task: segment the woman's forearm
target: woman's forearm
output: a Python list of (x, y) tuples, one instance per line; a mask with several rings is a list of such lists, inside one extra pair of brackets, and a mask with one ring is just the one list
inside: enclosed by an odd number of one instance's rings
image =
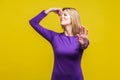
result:
[(51, 42), (52, 41), (52, 37), (57, 33), (53, 32), (55, 31), (49, 30), (45, 28), (39, 24), (42, 19), (47, 15), (45, 12), (45, 10), (43, 10), (43, 11), (29, 21), (30, 25), (41, 35), (49, 41)]

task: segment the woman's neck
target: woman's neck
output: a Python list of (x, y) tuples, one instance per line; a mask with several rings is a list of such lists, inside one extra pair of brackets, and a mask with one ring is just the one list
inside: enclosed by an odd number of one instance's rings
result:
[(64, 27), (64, 34), (67, 36), (73, 36), (72, 29), (72, 27), (71, 26), (68, 26)]

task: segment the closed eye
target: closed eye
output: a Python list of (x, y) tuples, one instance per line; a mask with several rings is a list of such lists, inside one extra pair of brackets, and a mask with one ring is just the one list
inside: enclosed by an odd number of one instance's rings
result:
[(64, 16), (67, 16), (67, 14), (64, 14)]

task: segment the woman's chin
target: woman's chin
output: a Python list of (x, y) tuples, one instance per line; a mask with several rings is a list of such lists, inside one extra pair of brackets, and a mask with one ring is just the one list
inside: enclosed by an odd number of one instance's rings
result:
[(65, 23), (61, 23), (61, 26), (66, 26), (66, 24)]
[(61, 26), (63, 26), (65, 25), (61, 23)]

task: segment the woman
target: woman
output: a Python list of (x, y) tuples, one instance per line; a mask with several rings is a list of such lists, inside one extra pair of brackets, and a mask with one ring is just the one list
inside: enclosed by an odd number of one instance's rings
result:
[[(43, 10), (42, 12), (32, 19), (30, 21), (31, 26), (41, 35), (50, 42), (53, 48), (54, 52), (54, 66), (52, 74), (51, 80), (84, 80), (81, 68), (81, 60), (84, 49), (87, 48), (88, 44), (89, 44), (88, 35), (88, 30), (85, 29), (85, 27), (81, 26), (80, 23), (79, 13), (73, 8), (62, 8), (64, 9), (58, 8), (50, 8), (47, 10)], [(62, 27), (64, 31), (65, 32), (59, 33), (55, 32), (51, 30), (49, 30), (41, 26), (39, 23), (44, 17), (50, 13), (50, 12), (54, 12), (57, 13), (60, 18), (60, 22)]]

